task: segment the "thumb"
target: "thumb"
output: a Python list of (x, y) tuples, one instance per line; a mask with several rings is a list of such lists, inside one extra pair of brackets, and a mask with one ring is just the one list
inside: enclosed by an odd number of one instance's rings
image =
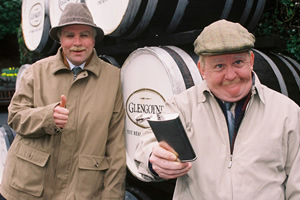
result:
[(61, 100), (59, 106), (61, 107), (65, 107), (67, 99), (66, 99), (65, 95), (61, 95)]

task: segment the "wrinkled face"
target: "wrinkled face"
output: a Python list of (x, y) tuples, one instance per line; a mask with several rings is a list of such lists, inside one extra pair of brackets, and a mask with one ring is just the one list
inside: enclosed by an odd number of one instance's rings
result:
[(252, 83), (252, 73), (254, 61), (254, 55), (252, 51), (250, 52), (250, 56), (248, 52), (229, 54), (220, 55), (212, 56), (206, 56), (203, 58), (203, 62), (198, 61), (198, 66), (201, 74), (203, 78), (207, 81), (208, 86), (215, 96), (224, 101), (231, 102), (235, 102), (241, 99), (247, 95), (251, 89)]
[(92, 27), (87, 25), (70, 25), (68, 26), (62, 27), (60, 38), (61, 48), (62, 46), (63, 51), (70, 62), (77, 66), (82, 64), (83, 63), (88, 59), (92, 52), (95, 45), (95, 39), (94, 39)]

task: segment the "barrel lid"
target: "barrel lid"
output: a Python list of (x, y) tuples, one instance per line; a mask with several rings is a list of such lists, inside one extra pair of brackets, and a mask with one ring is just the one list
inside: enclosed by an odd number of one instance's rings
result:
[[(121, 69), (121, 75), (124, 103), (126, 112), (125, 123), (125, 128), (127, 167), (132, 174), (139, 179), (146, 181), (138, 172), (134, 159), (135, 151), (139, 140), (139, 136), (150, 126), (146, 120), (142, 121), (138, 120), (140, 115), (150, 116), (162, 112), (165, 105), (165, 101), (173, 95), (178, 94), (185, 90), (186, 90), (185, 76), (187, 76), (179, 67), (178, 61), (183, 62), (194, 70), (188, 70), (190, 74), (194, 74), (191, 76), (194, 84), (198, 84), (202, 80), (199, 72), (198, 72), (196, 64), (190, 56), (182, 50), (173, 46), (168, 46), (166, 47), (148, 47), (140, 48), (132, 52), (125, 61)], [(177, 60), (173, 58), (177, 56)]]
[(34, 51), (41, 52), (42, 50), (45, 46), (49, 38), (50, 20), (49, 21), (48, 8), (48, 1), (46, 0), (23, 0), (22, 3), (22, 26), (23, 36), (25, 44), (30, 51)]
[(117, 36), (121, 36), (128, 28), (133, 22), (142, 0), (121, 0), (115, 1), (103, 0), (99, 1), (91, 0), (84, 0), (91, 13), (93, 17), (94, 21), (96, 25), (103, 29), (105, 36), (113, 33)]

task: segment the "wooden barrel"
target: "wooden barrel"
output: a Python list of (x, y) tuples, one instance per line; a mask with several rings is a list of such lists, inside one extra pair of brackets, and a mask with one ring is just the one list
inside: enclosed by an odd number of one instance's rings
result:
[(261, 82), (265, 85), (287, 96), (300, 105), (300, 68), (299, 64), (293, 59), (287, 56), (278, 53), (268, 52), (262, 52), (256, 49), (252, 49), (255, 55), (254, 70), (257, 74)]
[(181, 21), (180, 27), (178, 27), (178, 30), (182, 31), (186, 30), (201, 29), (213, 22), (222, 19), (226, 19), (234, 22), (238, 22), (249, 30), (251, 31), (256, 25), (261, 16), (265, 4), (265, 0), (241, 0), (237, 1), (229, 0), (214, 0), (208, 1), (190, 0), (186, 8), (185, 13)]
[(142, 3), (142, 0), (117, 0), (119, 1), (105, 0), (98, 1), (92, 0), (84, 0), (87, 6), (91, 12), (94, 20), (97, 26), (101, 27), (103, 30), (105, 35), (115, 36), (117, 37), (123, 35), (127, 31), (134, 21), (137, 14)]
[(119, 67), (117, 68), (121, 68), (120, 64), (119, 63), (114, 57), (107, 55), (99, 55), (98, 57), (107, 62), (113, 65), (114, 66)]
[(133, 162), (135, 150), (140, 134), (144, 129), (149, 127), (147, 121), (138, 122), (137, 118), (142, 115), (154, 115), (162, 111), (165, 105), (165, 100), (175, 94), (178, 94), (196, 84), (199, 84), (202, 80), (196, 64), (189, 54), (181, 49), (174, 46), (163, 46), (161, 47), (148, 47), (140, 48), (131, 53), (122, 66), (121, 73), (124, 101), (126, 112), (125, 124), (127, 164), (127, 166), (134, 176), (141, 178), (137, 171), (136, 166)]
[[(250, 11), (248, 19), (245, 21), (244, 22), (245, 18), (241, 18), (240, 21), (240, 23), (246, 27), (247, 29), (251, 31), (252, 30), (255, 28), (263, 12), (266, 2), (266, 0), (248, 0), (246, 1), (252, 4), (252, 8)], [(244, 13), (246, 13), (248, 11), (245, 7)]]
[(31, 51), (35, 51), (41, 53), (44, 48), (49, 40), (49, 35), (50, 23), (48, 9), (48, 0), (23, 0), (22, 3), (22, 29), (24, 41), (27, 48)]
[(89, 0), (85, 0), (85, 2), (89, 8), (97, 25), (103, 29), (105, 34), (114, 37), (121, 37), (127, 39), (135, 39), (143, 33), (148, 34), (167, 34), (177, 32), (182, 32), (197, 29), (202, 29), (211, 23), (220, 19), (227, 19), (231, 21), (238, 22), (249, 29), (249, 30), (254, 28), (260, 17), (265, 4), (265, 0), (241, 0), (237, 1), (229, 0), (212, 0), (208, 1), (202, 0), (165, 0), (161, 1), (157, 0), (120, 0), (117, 2), (110, 0), (103, 0), (99, 1)]

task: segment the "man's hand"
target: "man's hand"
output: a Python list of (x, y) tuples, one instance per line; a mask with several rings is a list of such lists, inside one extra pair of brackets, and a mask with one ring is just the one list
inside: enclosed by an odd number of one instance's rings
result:
[(67, 99), (66, 98), (64, 95), (61, 95), (61, 100), (59, 105), (54, 108), (53, 116), (56, 126), (60, 128), (64, 128), (64, 127), (67, 123), (69, 112), (70, 111), (66, 108), (65, 107)]
[(152, 168), (161, 178), (166, 179), (173, 179), (184, 175), (191, 169), (192, 165), (190, 162), (183, 163), (179, 161), (179, 160), (175, 151), (167, 144), (163, 142), (160, 142), (159, 145), (153, 147), (151, 156), (150, 156), (149, 160), (152, 164)]

